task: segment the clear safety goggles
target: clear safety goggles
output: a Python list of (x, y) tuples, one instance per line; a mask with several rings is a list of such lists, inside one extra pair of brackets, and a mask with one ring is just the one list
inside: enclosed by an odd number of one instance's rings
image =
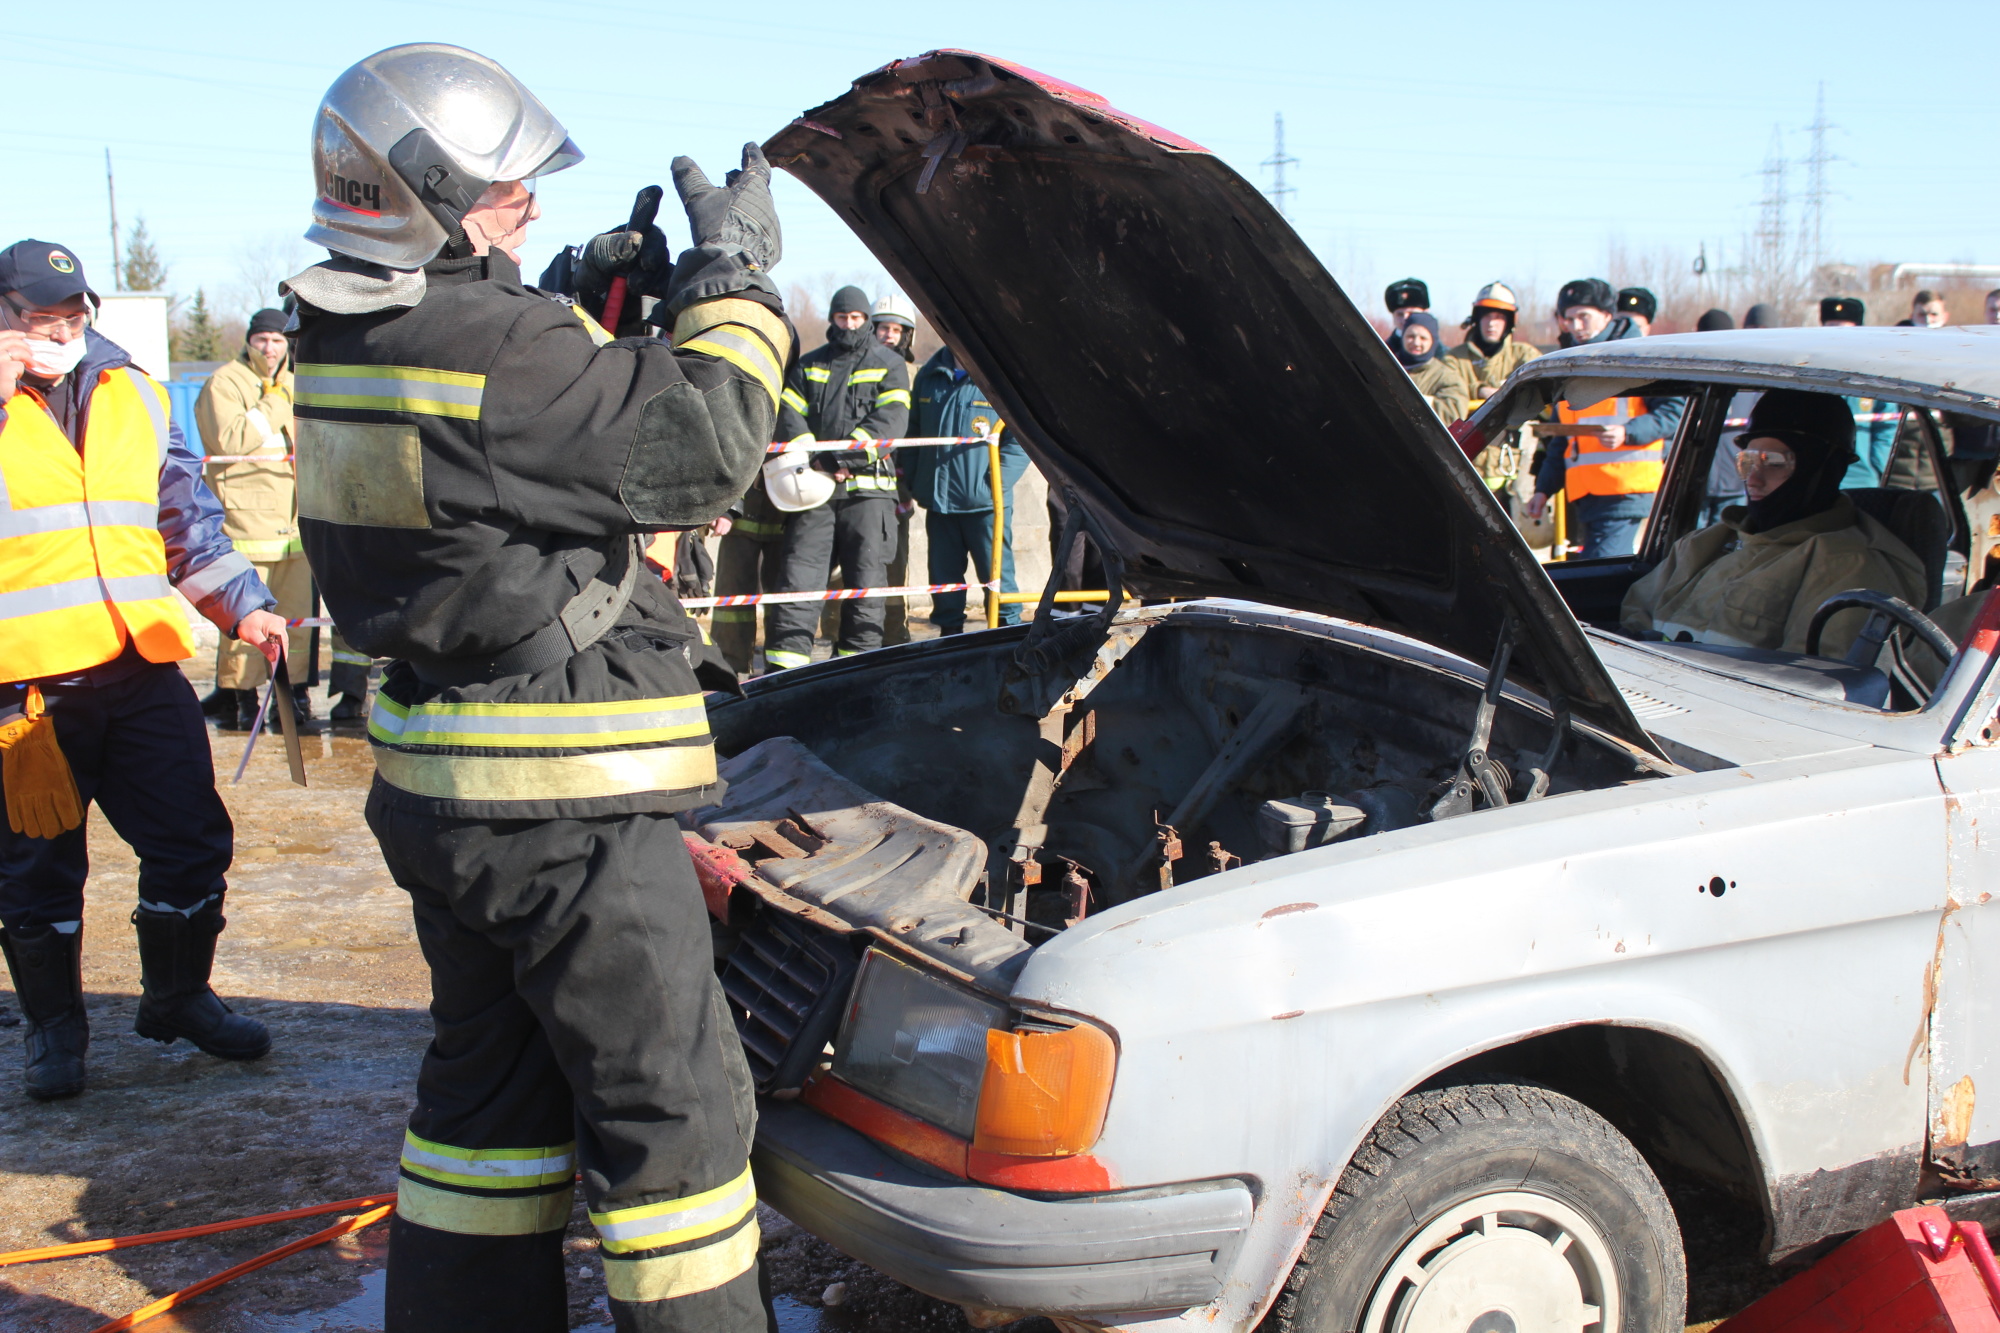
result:
[(73, 337), (81, 335), (91, 322), (91, 313), (89, 309), (73, 314), (65, 315), (30, 309), (20, 304), (11, 293), (3, 298), (17, 325), (31, 336), (45, 338), (64, 330)]
[[(1735, 461), (1739, 474), (1746, 477), (1757, 469), (1774, 476), (1788, 475), (1797, 468), (1797, 447), (1785, 431), (1764, 429), (1755, 431), (1744, 431), (1735, 436), (1735, 442), (1740, 450)], [(1787, 447), (1781, 449), (1750, 447), (1758, 440), (1777, 442)], [(1810, 436), (1805, 436), (1816, 444), (1821, 443)]]

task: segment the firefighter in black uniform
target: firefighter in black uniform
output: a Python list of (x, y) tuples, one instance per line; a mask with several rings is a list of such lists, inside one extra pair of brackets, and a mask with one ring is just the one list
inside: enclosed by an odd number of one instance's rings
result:
[(794, 339), (765, 271), (780, 254), (767, 165), (754, 144), (720, 188), (684, 158), (673, 167), (696, 241), (649, 291), (635, 232), (596, 237), (583, 260), (662, 298), (675, 340), (611, 339), (569, 304), (523, 286), (515, 253), (537, 209), (530, 182), (581, 158), (547, 109), (493, 61), (450, 46), (412, 44), (370, 56), (334, 82), (316, 120), (314, 240), (334, 255), (287, 282), (297, 301), (299, 495), (304, 543), (332, 612), (357, 650), (390, 660), (368, 726), (379, 770), (366, 812), (392, 875), (408, 892), (433, 983), (433, 1029), (405, 1142), (389, 1263), (386, 1328), (406, 1333), (567, 1328), (562, 1236), (580, 1169), (618, 1328), (656, 1333), (745, 1333), (770, 1326), (757, 1268), (756, 1199), (747, 1161), (755, 1114), (741, 1048), (715, 978), (700, 890), (672, 814), (715, 796), (715, 757), (687, 646), (699, 636), (664, 583), (642, 576), (635, 535), (712, 520), (746, 490), (767, 447)]
[[(840, 565), (842, 588), (884, 586), (898, 543), (897, 484), (892, 448), (868, 443), (903, 435), (911, 406), (907, 363), (899, 352), (876, 339), (870, 327), (870, 301), (857, 287), (845, 286), (836, 293), (830, 305), (826, 344), (800, 357), (784, 389), (778, 425), (780, 440), (854, 438), (860, 448), (814, 455), (814, 464), (836, 478), (834, 497), (821, 506), (792, 514), (787, 521), (779, 578), (780, 591), (823, 591), (829, 587), (833, 564)], [(767, 619), (766, 666), (774, 671), (809, 664), (820, 605), (802, 603), (773, 606)], [(882, 645), (885, 615), (883, 598), (843, 602), (835, 655), (846, 655)]]

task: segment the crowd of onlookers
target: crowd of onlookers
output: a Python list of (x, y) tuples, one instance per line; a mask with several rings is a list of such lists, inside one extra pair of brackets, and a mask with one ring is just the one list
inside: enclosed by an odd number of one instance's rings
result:
[[(1564, 552), (1601, 556), (1630, 554), (1647, 517), (1686, 404), (1678, 397), (1623, 396), (1588, 405), (1557, 404), (1539, 448), (1526, 458), (1518, 445), (1492, 446), (1474, 460), (1502, 503), (1524, 526), (1545, 523), (1555, 496), (1566, 502)], [(1513, 290), (1496, 281), (1480, 289), (1460, 327), (1464, 337), (1447, 348), (1424, 281), (1408, 278), (1390, 284), (1383, 295), (1392, 324), (1385, 341), (1429, 406), (1447, 423), (1465, 418), (1519, 367), (1550, 350), (1527, 342), (1518, 335), (1519, 304)], [(1555, 304), (1560, 348), (1651, 336), (1660, 303), (1645, 287), (1614, 288), (1601, 278), (1582, 278), (1563, 284)], [(1842, 483), (1849, 487), (1879, 486), (1894, 446), (1900, 413), (1896, 404), (1855, 397), (1847, 403), (1858, 421), (1857, 454)], [(1744, 496), (1732, 446), (1724, 444), (1710, 479), (1707, 518)], [(1947, 324), (1946, 302), (1940, 292), (1917, 290), (1899, 327), (1934, 328)], [(1852, 296), (1828, 296), (1819, 302), (1819, 323), (1825, 327), (1857, 327), (1867, 322), (1864, 301)], [(1755, 303), (1745, 312), (1740, 328), (1779, 328), (1784, 323), (1773, 304)], [(1696, 327), (1702, 333), (1735, 330), (1739, 323), (1719, 307), (1701, 314)], [(1985, 297), (1985, 322), (2000, 324), (2000, 288)]]

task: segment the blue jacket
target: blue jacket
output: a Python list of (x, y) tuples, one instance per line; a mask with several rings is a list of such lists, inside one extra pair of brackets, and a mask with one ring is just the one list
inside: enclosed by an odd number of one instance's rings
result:
[[(201, 462), (188, 448), (178, 424), (169, 423), (169, 452), (159, 472), (158, 527), (164, 541), (168, 581), (227, 636), (249, 612), (276, 607), (277, 602), (249, 562), (223, 532), (225, 512), (203, 480)], [(72, 434), (80, 439), (88, 419), (89, 401), (102, 373), (132, 364), (129, 355), (119, 346), (90, 329), (85, 356), (58, 391), (71, 393), (78, 427)], [(4, 429), (7, 411), (0, 404), (0, 429)]]
[[(901, 451), (904, 478), (916, 500), (930, 511), (942, 513), (985, 512), (993, 508), (987, 447), (975, 444), (943, 447), (921, 446)], [(980, 435), (982, 423), (999, 435), (1002, 425), (998, 413), (945, 346), (932, 356), (916, 377), (911, 431), (915, 437)], [(1009, 494), (1030, 463), (1024, 448), (1010, 440), (1001, 445), (1002, 484)]]
[(1856, 458), (1842, 478), (1842, 489), (1880, 487), (1893, 454), (1900, 423), (1900, 406), (1883, 400), (1848, 395), (1844, 400), (1857, 417), (1866, 414), (1886, 415), (1899, 414), (1886, 421), (1856, 422), (1855, 441)]

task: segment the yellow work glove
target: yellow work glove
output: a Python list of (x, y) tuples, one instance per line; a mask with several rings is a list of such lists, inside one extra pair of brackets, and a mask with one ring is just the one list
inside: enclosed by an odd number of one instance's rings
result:
[(0, 784), (4, 784), (9, 823), (13, 831), (31, 837), (51, 839), (83, 823), (82, 804), (71, 768), (59, 746), (53, 718), (49, 716), (39, 688), (30, 685), (24, 713), (0, 724)]

